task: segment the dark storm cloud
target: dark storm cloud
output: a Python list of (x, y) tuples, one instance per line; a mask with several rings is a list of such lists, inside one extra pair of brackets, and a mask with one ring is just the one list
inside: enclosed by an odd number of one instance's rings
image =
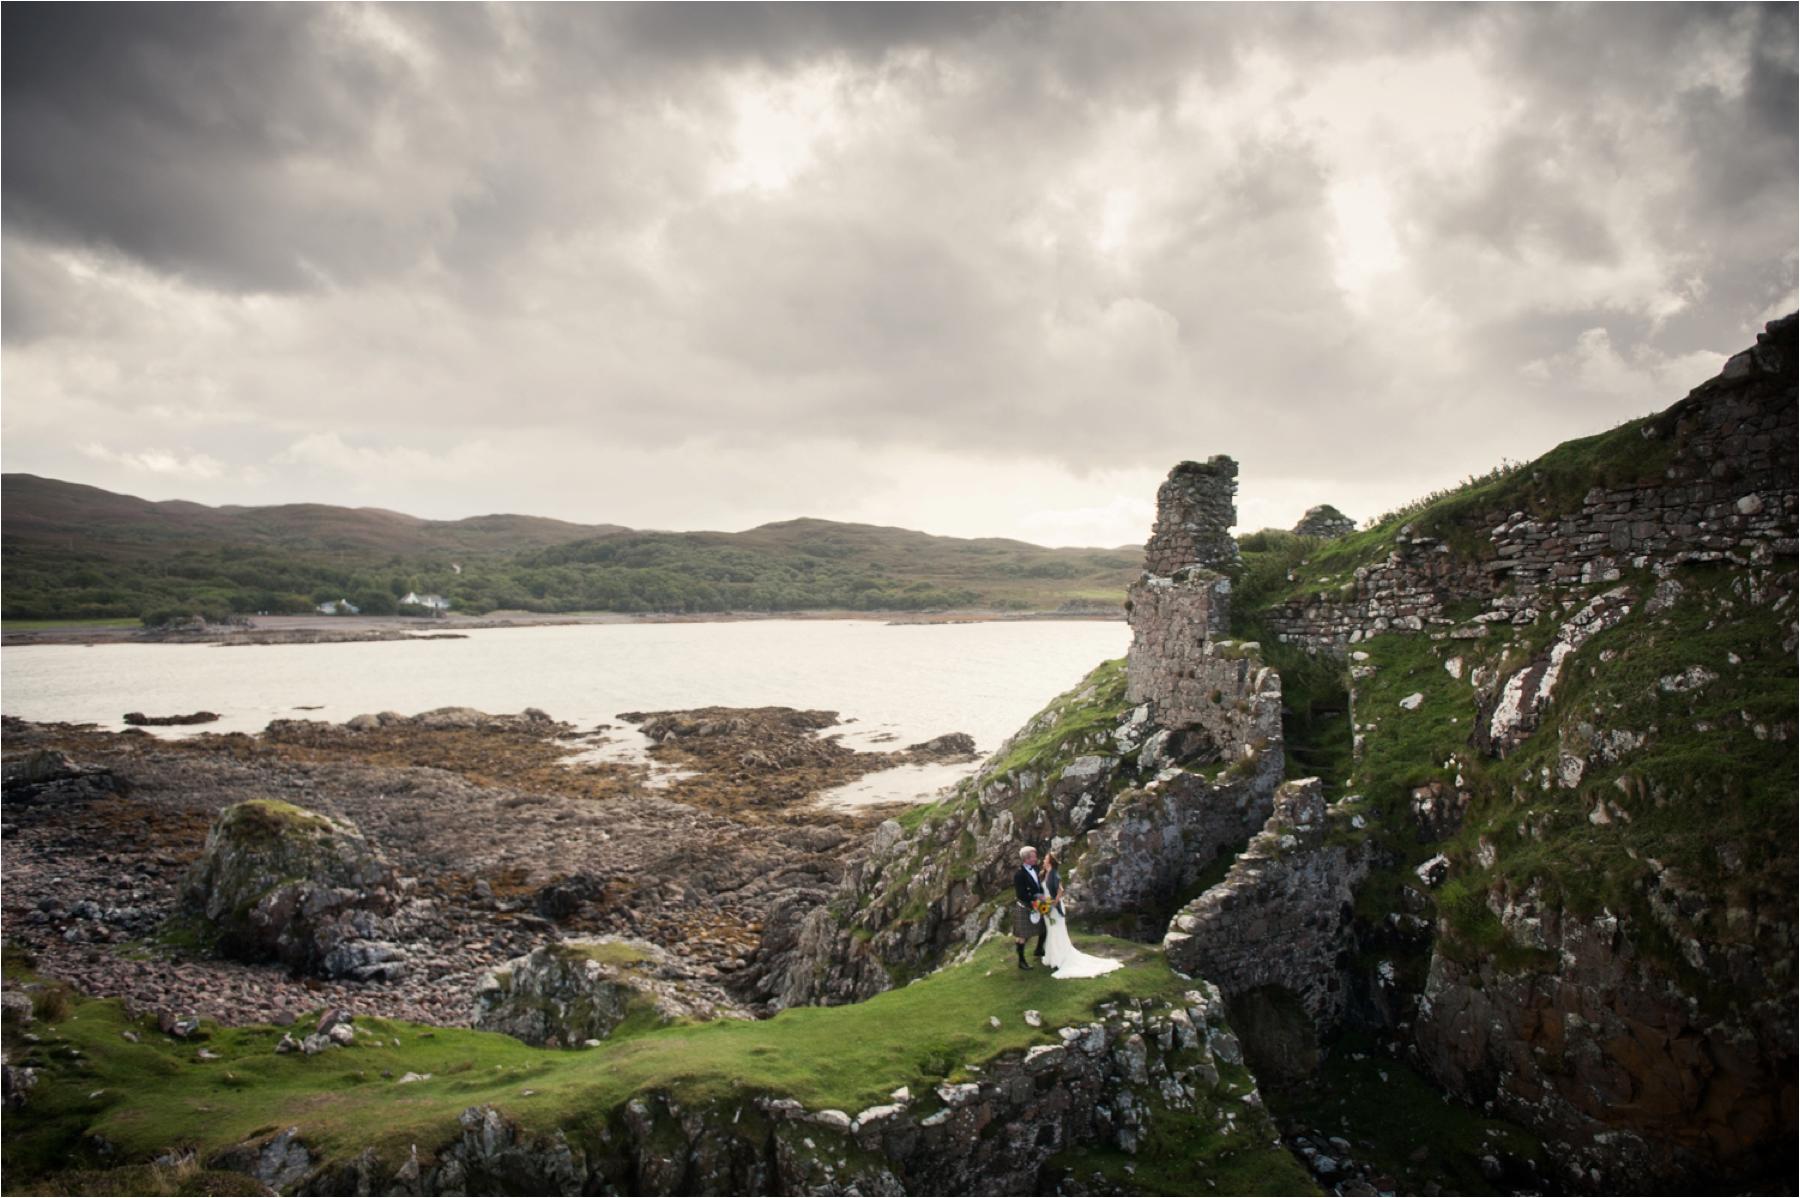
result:
[(308, 162), (333, 160), (350, 172), (373, 154), (369, 131), (392, 98), (393, 77), (379, 62), (333, 42), (330, 11), (315, 8), (133, 5), (7, 5), (4, 11), (4, 208), (8, 229), (79, 244), (111, 247), (151, 265), (235, 289), (288, 289), (314, 283), (317, 271), (351, 279), (410, 258), (423, 232), (370, 207), (348, 209), (310, 191), (295, 175)]
[[(596, 451), (715, 454), (702, 476), (730, 477), (725, 460), (816, 436), (850, 454), (921, 453), (940, 463), (982, 457), (1076, 476), (1228, 450), (1300, 487), (1370, 475), (1421, 488), (1670, 401), (1794, 287), (1795, 11), (1792, 5), (671, 5), (5, 7), (4, 288), (10, 428), (57, 403), (120, 422), (120, 436), (191, 440), (155, 462), (256, 479), (459, 479)], [(114, 465), (150, 460), (101, 445), (88, 458)]]

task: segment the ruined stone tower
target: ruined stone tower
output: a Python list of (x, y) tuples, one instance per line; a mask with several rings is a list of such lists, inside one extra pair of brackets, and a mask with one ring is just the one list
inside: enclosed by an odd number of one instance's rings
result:
[(1159, 721), (1170, 727), (1206, 723), (1213, 715), (1213, 669), (1201, 665), (1210, 656), (1209, 641), (1228, 628), (1231, 583), (1221, 570), (1239, 563), (1239, 550), (1229, 531), (1235, 521), (1236, 461), (1221, 454), (1202, 463), (1186, 461), (1176, 465), (1159, 489), (1157, 519), (1146, 549), (1145, 572), (1128, 592), (1127, 611), (1134, 636), (1127, 663), (1128, 699), (1135, 703), (1154, 703)]
[(1228, 531), (1236, 522), (1235, 498), (1238, 463), (1228, 456), (1217, 455), (1204, 462), (1184, 461), (1175, 466), (1159, 489), (1157, 520), (1147, 546), (1145, 569), (1151, 574), (1168, 578), (1185, 567), (1197, 565), (1220, 571), (1240, 563), (1239, 547)]

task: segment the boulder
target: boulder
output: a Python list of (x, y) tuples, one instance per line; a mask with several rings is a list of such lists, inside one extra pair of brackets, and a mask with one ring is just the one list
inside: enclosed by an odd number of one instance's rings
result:
[(204, 710), (186, 714), (165, 716), (148, 716), (141, 712), (126, 713), (122, 718), (123, 722), (132, 726), (181, 726), (215, 722), (222, 717), (217, 713)]
[(953, 732), (944, 734), (927, 741), (908, 746), (906, 753), (916, 760), (925, 761), (971, 758), (976, 754), (976, 743), (967, 733)]
[(6, 764), (4, 771), (3, 793), (5, 801), (31, 803), (52, 799), (88, 798), (129, 794), (130, 787), (127, 781), (110, 770), (78, 763), (58, 749), (39, 749)]
[(578, 913), (584, 904), (601, 901), (605, 897), (606, 879), (585, 873), (576, 873), (550, 882), (536, 892), (533, 902), (538, 912), (546, 918), (561, 922)]
[(574, 1048), (609, 1036), (627, 1021), (653, 1026), (680, 1020), (703, 1020), (742, 1014), (719, 989), (683, 975), (680, 964), (654, 944), (614, 937), (548, 943), (486, 975), (477, 990), (473, 1023), (477, 1029), (506, 1033), (531, 1045)]
[(447, 729), (471, 729), (485, 727), (495, 718), (474, 708), (451, 706), (431, 710), (415, 716), (412, 722), (422, 728), (438, 730)]
[(398, 947), (401, 879), (353, 824), (280, 801), (263, 799), (237, 804), (222, 811), (209, 832), (205, 848), (186, 881), (183, 898), (187, 912), (208, 922), (224, 955), (247, 961), (277, 960), (301, 972), (360, 980), (394, 980), (404, 972), (404, 951)]

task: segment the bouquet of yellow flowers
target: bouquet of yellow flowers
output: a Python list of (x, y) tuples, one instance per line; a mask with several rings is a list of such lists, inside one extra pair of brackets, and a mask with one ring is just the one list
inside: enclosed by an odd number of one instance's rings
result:
[(1039, 916), (1047, 917), (1054, 905), (1051, 899), (1045, 897), (1041, 897), (1033, 903), (1033, 908)]

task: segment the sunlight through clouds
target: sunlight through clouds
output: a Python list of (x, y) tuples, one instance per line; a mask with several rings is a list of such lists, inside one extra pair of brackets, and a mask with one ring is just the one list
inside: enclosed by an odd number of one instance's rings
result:
[[(329, 479), (378, 504), (436, 517), (512, 509), (582, 521), (719, 527), (752, 518), (742, 498), (773, 460), (793, 475), (759, 511), (860, 518), (964, 535), (1053, 536), (1043, 512), (1098, 531), (1130, 508), (1095, 479), (1136, 487), (1185, 457), (1238, 456), (1243, 510), (1278, 525), (1327, 500), (1358, 516), (1675, 401), (1695, 368), (1736, 350), (1795, 294), (1795, 58), (1791, 8), (1272, 6), (356, 7), (131, 8), (71, 39), (55, 36), (69, 9), (9, 5), (5, 120), (4, 420), (6, 468), (101, 484), (129, 468), (161, 497), (243, 504), (315, 499)], [(59, 433), (104, 427), (97, 454)]]

